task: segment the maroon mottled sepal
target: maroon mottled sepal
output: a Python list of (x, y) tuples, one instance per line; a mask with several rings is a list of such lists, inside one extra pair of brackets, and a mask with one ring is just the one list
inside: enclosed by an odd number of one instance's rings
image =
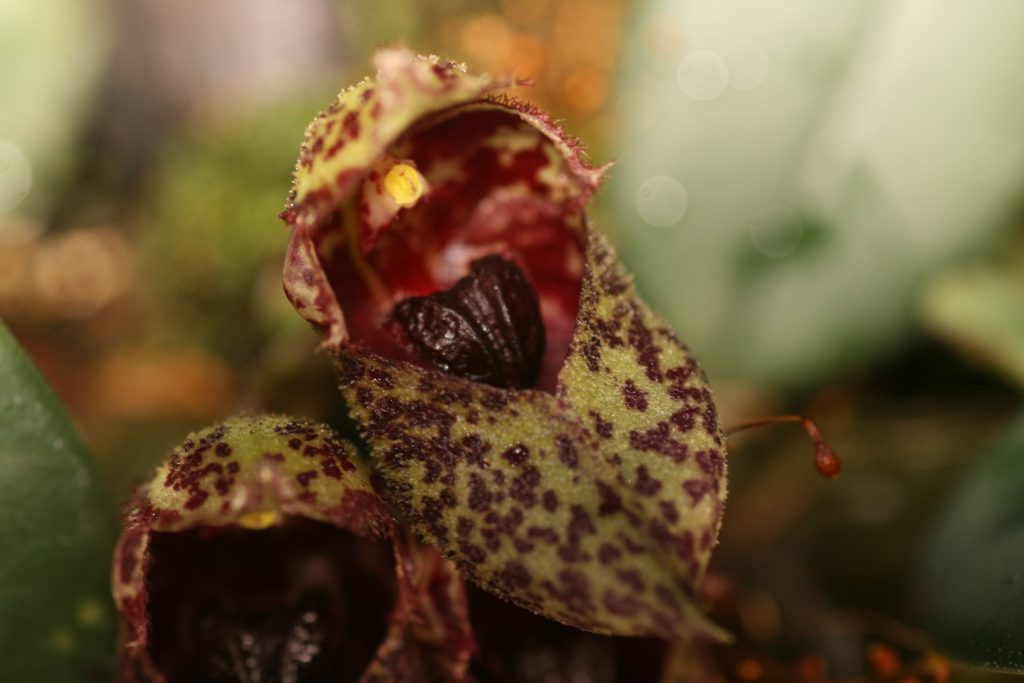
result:
[[(565, 401), (540, 390), (504, 391), (369, 353), (340, 351), (338, 355), (342, 389), (374, 455), (374, 467), (386, 483), (387, 492), (405, 520), (479, 584), (510, 601), (564, 623), (597, 632), (625, 635), (689, 636), (696, 632), (720, 635), (693, 604), (707, 555), (691, 538), (718, 525), (718, 511), (694, 508), (691, 497), (664, 492), (664, 498), (679, 506), (678, 517), (670, 522), (622, 478), (623, 463), (650, 458), (645, 451), (619, 452)], [(668, 466), (660, 468), (651, 463), (652, 470), (663, 476)]]
[[(189, 437), (140, 490), (125, 516), (125, 527), (116, 549), (112, 580), (114, 596), (123, 621), (118, 680), (191, 683), (237, 680), (317, 681), (462, 681), (472, 646), (462, 586), (452, 566), (433, 551), (411, 545), (397, 535), (395, 525), (371, 486), (368, 473), (351, 444), (316, 424), (275, 416), (233, 419)], [(404, 677), (387, 663), (398, 659), (419, 662), (416, 676)]]
[(692, 587), (699, 585), (716, 541), (726, 496), (725, 445), (707, 378), (676, 334), (639, 299), (629, 274), (625, 271), (605, 237), (594, 230), (589, 235), (586, 268), (573, 343), (560, 374), (558, 394), (598, 439), (600, 451), (607, 453), (629, 490), (624, 494), (642, 509), (654, 535)]
[(387, 639), (379, 649), (375, 659), (365, 673), (362, 683), (385, 683), (425, 681), (460, 681), (465, 678), (467, 665), (474, 648), (474, 641), (471, 633), (464, 585), (455, 567), (433, 549), (424, 547), (411, 539), (397, 539), (398, 577), (404, 586), (405, 599), (397, 607)]

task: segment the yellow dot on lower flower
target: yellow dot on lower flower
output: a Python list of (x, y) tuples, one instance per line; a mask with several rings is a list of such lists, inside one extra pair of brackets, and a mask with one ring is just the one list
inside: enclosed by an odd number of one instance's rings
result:
[(101, 624), (105, 619), (105, 611), (103, 606), (97, 599), (89, 598), (79, 603), (76, 610), (76, 616), (79, 623), (85, 626), (95, 627)]
[(401, 207), (406, 208), (413, 207), (424, 193), (425, 189), (425, 181), (413, 164), (407, 163), (396, 163), (386, 174), (383, 184), (385, 192)]
[(62, 626), (53, 632), (50, 637), (50, 647), (59, 653), (63, 654), (67, 654), (75, 650), (77, 643), (75, 638), (71, 631), (67, 628)]
[(280, 522), (280, 514), (276, 511), (270, 510), (266, 511), (249, 513), (241, 516), (238, 520), (238, 524), (246, 529), (257, 530), (263, 530)]

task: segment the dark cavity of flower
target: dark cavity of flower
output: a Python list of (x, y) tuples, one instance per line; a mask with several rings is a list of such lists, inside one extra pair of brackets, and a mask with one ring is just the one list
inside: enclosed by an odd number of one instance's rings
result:
[(386, 634), (388, 613), (396, 600), (392, 553), (386, 542), (363, 539), (331, 525), (291, 518), (280, 525), (260, 531), (233, 526), (221, 528), (200, 528), (178, 533), (156, 533), (151, 537), (149, 583), (150, 636), (154, 662), (171, 683), (315, 683), (331, 681), (358, 681)]

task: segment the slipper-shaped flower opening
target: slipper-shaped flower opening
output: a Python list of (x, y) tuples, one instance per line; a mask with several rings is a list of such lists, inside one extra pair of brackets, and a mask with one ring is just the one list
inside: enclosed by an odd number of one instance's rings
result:
[[(460, 65), (416, 57), (403, 50), (388, 50), (377, 54), (380, 75), (343, 93), (330, 109), (310, 125), (296, 172), (296, 188), (283, 217), (295, 228), (285, 272), (285, 290), (300, 312), (324, 332), (327, 346), (356, 345), (393, 357), (431, 365), (413, 347), (394, 315), (396, 306), (409, 298), (426, 296), (449, 289), (470, 273), (475, 260), (496, 255), (521, 272), (540, 302), (545, 339), (540, 387), (552, 389), (570, 343), (583, 273), (585, 238), (584, 205), (596, 188), (603, 170), (589, 167), (577, 142), (568, 138), (543, 113), (485, 96), (508, 84), (468, 74)], [(397, 169), (410, 183), (393, 181)]]
[(676, 335), (642, 303), (605, 238), (591, 228), (584, 209), (604, 170), (590, 167), (579, 145), (542, 113), (493, 94), (510, 83), (470, 74), (457, 65), (395, 49), (377, 54), (378, 75), (341, 94), (335, 104), (310, 125), (299, 161), (294, 190), (283, 216), (293, 229), (284, 275), (285, 291), (299, 312), (323, 333), (323, 345), (336, 359), (344, 395), (393, 504), (419, 534), (487, 590), (547, 617), (596, 632), (669, 638), (702, 633), (721, 635), (694, 603), (717, 534), (726, 492), (724, 446), (707, 381)]
[(451, 566), (433, 552), (411, 546), (399, 537), (350, 445), (314, 424), (270, 416), (235, 419), (190, 437), (139, 492), (126, 517), (126, 526), (116, 550), (113, 587), (123, 626), (118, 680), (202, 683), (276, 681), (282, 683), (311, 683), (323, 681), (460, 681), (472, 646), (461, 583)]

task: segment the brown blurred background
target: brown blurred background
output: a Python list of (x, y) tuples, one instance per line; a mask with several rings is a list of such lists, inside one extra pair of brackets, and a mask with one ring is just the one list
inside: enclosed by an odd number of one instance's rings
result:
[[(887, 7), (882, 3), (829, 2), (824, 9), (789, 0), (774, 11), (667, 0), (375, 0), (52, 0), (5, 0), (0, 28), (0, 313), (66, 401), (120, 497), (189, 431), (239, 411), (277, 410), (339, 423), (343, 412), (315, 337), (284, 300), (278, 275), (287, 234), (279, 219), (305, 125), (340, 89), (367, 74), (374, 47), (395, 42), (536, 82), (514, 92), (562, 118), (598, 161), (621, 160), (595, 209), (597, 222), (616, 236), (642, 287), (706, 361), (727, 421), (795, 409), (813, 415), (847, 464), (843, 479), (831, 484), (814, 477), (807, 440), (784, 427), (732, 441), (733, 484), (718, 563), (721, 571), (747, 587), (751, 636), (770, 643), (787, 625), (781, 604), (863, 610), (915, 619), (914, 566), (922, 535), (946, 493), (1019, 405), (1024, 379), (1024, 254), (1021, 214), (1024, 180), (1021, 90), (1006, 88), (1007, 74), (1021, 74), (1024, 52), (997, 30), (1021, 12), (1003, 4), (985, 20)], [(960, 126), (917, 141), (913, 133), (945, 112)], [(729, 212), (762, 193), (750, 206), (772, 208), (751, 223)], [(945, 68), (931, 40), (948, 46), (963, 72)]]
[(572, 121), (572, 128), (600, 150), (612, 123), (611, 83), (626, 8), (621, 0), (534, 0), (498, 3), (336, 2), (332, 0), (243, 0), (167, 2), (128, 0), (112, 2), (63, 2), (46, 9), (15, 1), (7, 34), (35, 33), (21, 58), (3, 69), (21, 109), (8, 115), (23, 137), (0, 131), (31, 163), (29, 192), (15, 207), (0, 213), (0, 312), (71, 406), (98, 458), (122, 492), (188, 430), (242, 409), (279, 409), (322, 416), (332, 391), (325, 366), (312, 352), (315, 342), (281, 296), (278, 274), (286, 233), (279, 219), (305, 125), (343, 87), (367, 74), (374, 47), (398, 42), (472, 63), (473, 68), (537, 79), (537, 86), (517, 93)]

